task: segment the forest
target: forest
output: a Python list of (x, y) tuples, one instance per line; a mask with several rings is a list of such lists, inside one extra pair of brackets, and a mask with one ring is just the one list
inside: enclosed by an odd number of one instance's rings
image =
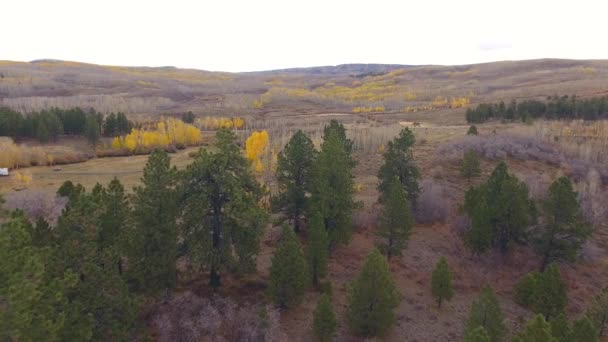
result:
[(549, 119), (573, 119), (596, 120), (604, 119), (608, 118), (608, 96), (600, 97), (580, 98), (575, 95), (567, 96), (569, 95), (558, 96), (557, 95), (547, 97), (546, 101), (530, 100), (524, 100), (519, 102), (513, 100), (507, 104), (503, 101), (496, 103), (480, 103), (476, 107), (467, 109), (466, 114), (466, 120), (470, 123), (481, 123), (490, 120), (498, 120), (510, 122), (515, 121), (520, 121), (527, 122), (531, 120), (540, 118)]
[[(177, 169), (165, 149), (155, 149), (148, 157), (139, 185), (128, 191), (118, 178), (90, 189), (66, 180), (56, 192), (67, 203), (55, 223), (39, 217), (31, 221), (22, 210), (2, 211), (3, 222), (0, 232), (0, 335), (3, 340), (22, 341), (121, 341), (154, 339), (143, 318), (150, 305), (169, 302), (183, 284), (187, 273), (193, 273), (215, 291), (256, 272), (262, 237), (269, 225), (280, 226), (263, 296), (273, 306), (263, 306), (250, 323), (234, 328), (232, 340), (282, 340), (273, 335), (273, 312), (299, 308), (309, 292), (320, 293), (312, 317), (312, 334), (321, 342), (335, 339), (339, 322), (344, 322), (356, 338), (384, 337), (397, 322), (396, 309), (405, 302), (407, 294), (397, 284), (391, 265), (406, 251), (423, 202), (422, 173), (413, 153), (420, 144), (410, 128), (403, 128), (383, 147), (377, 177), (379, 213), (374, 235), (375, 245), (348, 286), (344, 310), (332, 303), (335, 288), (328, 276), (328, 265), (340, 247), (349, 248), (354, 233), (353, 222), (362, 205), (356, 198), (356, 159), (346, 126), (334, 119), (323, 127), (322, 140), (318, 147), (304, 131), (296, 130), (276, 157), (276, 166), (269, 169), (259, 160), (268, 144), (267, 132), (254, 132), (242, 148), (235, 133), (228, 129), (218, 130), (213, 146), (200, 148), (186, 167)], [(465, 341), (501, 341), (510, 335), (513, 341), (598, 341), (608, 327), (608, 290), (600, 291), (578, 319), (566, 315), (568, 287), (560, 269), (565, 262), (576, 263), (594, 228), (584, 214), (572, 181), (566, 174), (553, 180), (541, 202), (533, 197), (528, 186), (501, 161), (493, 164), (490, 174), (481, 174), (481, 156), (471, 149), (463, 157), (458, 170), (467, 183), (459, 210), (467, 222), (462, 238), (468, 252), (479, 261), (494, 254), (507, 256), (519, 245), (533, 246), (539, 267), (518, 281), (513, 290), (513, 301), (533, 314), (519, 331), (510, 331), (495, 290), (488, 284), (471, 304), (463, 324)], [(442, 255), (423, 286), (431, 293), (439, 312), (460, 293), (454, 282), (458, 275), (449, 258)], [(274, 173), (276, 188), (272, 191), (259, 175), (264, 170)], [(217, 333), (212, 327), (189, 333), (195, 341), (197, 334)], [(78, 130), (61, 120), (71, 133)], [(468, 134), (479, 134), (474, 126)]]

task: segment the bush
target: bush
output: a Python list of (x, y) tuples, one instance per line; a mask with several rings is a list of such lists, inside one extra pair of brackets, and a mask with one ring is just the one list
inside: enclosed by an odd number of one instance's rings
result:
[(191, 292), (186, 292), (177, 295), (164, 305), (158, 307), (158, 312), (152, 314), (152, 325), (157, 334), (158, 340), (162, 342), (185, 341), (203, 341), (210, 337), (218, 341), (279, 341), (288, 340), (280, 325), (280, 312), (268, 305), (245, 303), (236, 303), (230, 299), (221, 297), (201, 298)]
[(426, 179), (421, 182), (421, 192), (417, 200), (416, 207), (414, 208), (415, 222), (422, 224), (442, 223), (446, 221), (449, 211), (449, 204), (446, 198), (445, 192), (442, 186), (429, 179)]

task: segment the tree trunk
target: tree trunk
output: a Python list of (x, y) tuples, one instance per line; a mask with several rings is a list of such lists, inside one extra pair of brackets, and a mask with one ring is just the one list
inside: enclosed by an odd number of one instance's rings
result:
[(209, 284), (214, 288), (220, 287), (221, 283), (220, 276), (218, 268), (219, 258), (221, 258), (221, 242), (222, 244), (221, 235), (222, 226), (221, 217), (221, 213), (222, 207), (220, 203), (215, 203), (213, 209), (212, 237), (213, 257), (211, 261), (211, 267)]

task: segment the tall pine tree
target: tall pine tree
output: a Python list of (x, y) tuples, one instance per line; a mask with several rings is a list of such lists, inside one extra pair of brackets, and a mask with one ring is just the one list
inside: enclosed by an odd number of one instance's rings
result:
[(275, 208), (283, 211), (287, 219), (293, 222), (294, 228), (296, 232), (300, 231), (302, 219), (307, 209), (309, 199), (308, 194), (310, 191), (312, 180), (312, 171), (317, 153), (310, 138), (299, 129), (292, 137), (282, 151), (278, 154), (277, 163), (276, 176), (279, 192), (276, 198), (273, 202)]
[(273, 255), (270, 276), (269, 291), (274, 303), (281, 307), (292, 307), (300, 302), (309, 283), (308, 265), (296, 236), (292, 229), (286, 226), (283, 229), (282, 239), (280, 244)]
[(176, 216), (177, 212), (175, 184), (176, 180), (176, 171), (170, 167), (170, 156), (162, 150), (155, 150), (149, 157), (141, 180), (142, 186), (135, 187), (132, 199), (133, 207), (133, 225), (128, 234), (129, 240), (129, 269), (136, 288), (140, 290), (155, 291), (174, 288), (176, 280), (176, 251), (177, 239)]
[(388, 189), (388, 192), (383, 202), (384, 206), (380, 219), (380, 229), (378, 233), (384, 240), (379, 247), (384, 253), (389, 261), (392, 256), (399, 255), (405, 247), (413, 226), (413, 219), (411, 211), (411, 207), (404, 190), (397, 178), (394, 178)]
[(313, 285), (318, 287), (319, 279), (325, 275), (327, 267), (328, 251), (328, 237), (324, 227), (322, 218), (319, 213), (315, 213), (310, 220), (308, 226), (308, 237), (309, 241), (307, 249), (307, 255), (310, 267), (310, 273)]
[(351, 155), (352, 143), (345, 137), (343, 125), (331, 123), (336, 127), (330, 126), (326, 127), (323, 143), (314, 168), (314, 183), (312, 187), (312, 198), (311, 213), (319, 212), (323, 218), (323, 222), (329, 238), (329, 249), (334, 249), (338, 243), (347, 243), (352, 232), (352, 213), (357, 204), (354, 201), (354, 182), (353, 169), (355, 163)]
[(386, 258), (375, 248), (369, 255), (359, 275), (349, 288), (348, 299), (347, 317), (350, 326), (356, 333), (365, 336), (373, 336), (384, 335), (394, 322), (394, 310), (398, 305), (400, 301), (400, 297), (389, 269)]
[(542, 315), (536, 315), (533, 319), (529, 321), (524, 331), (520, 332), (513, 340), (515, 342), (558, 342), (557, 339), (552, 336), (551, 332), (551, 328), (549, 324), (545, 320)]
[(453, 294), (453, 289), (451, 284), (452, 274), (451, 274), (447, 260), (445, 257), (441, 257), (434, 270), (432, 274), (432, 293), (438, 303), (438, 307), (441, 307), (443, 301), (452, 299)]
[(533, 241), (542, 257), (541, 271), (548, 265), (551, 261), (558, 261), (562, 259), (573, 260), (577, 255), (586, 239), (591, 233), (591, 226), (585, 222), (577, 198), (577, 194), (573, 189), (571, 181), (566, 177), (562, 177), (553, 182), (549, 189), (549, 194), (544, 206), (544, 212), (545, 224), (541, 225), (540, 229), (536, 231), (533, 237)]
[(391, 185), (395, 176), (401, 184), (405, 192), (410, 203), (415, 207), (417, 198), (420, 192), (420, 188), (418, 183), (420, 176), (420, 172), (413, 158), (413, 154), (412, 149), (415, 143), (414, 133), (410, 129), (406, 127), (391, 141), (387, 145), (383, 155), (384, 161), (379, 170), (378, 176), (379, 182), (378, 188), (381, 194), (381, 202), (389, 194)]
[(313, 330), (315, 335), (319, 341), (326, 342), (332, 341), (334, 336), (337, 324), (336, 317), (331, 303), (330, 298), (327, 294), (323, 294), (319, 300), (314, 312), (313, 319)]
[(490, 341), (495, 342), (500, 341), (506, 332), (503, 315), (498, 301), (492, 289), (489, 285), (486, 284), (479, 299), (473, 303), (469, 318), (466, 324), (465, 333), (468, 333), (480, 327), (485, 329), (490, 338)]
[(181, 214), (185, 243), (188, 247), (191, 257), (209, 271), (209, 284), (214, 287), (221, 286), (221, 272), (230, 268), (242, 271), (250, 271), (255, 269), (255, 257), (259, 249), (259, 240), (266, 221), (266, 214), (260, 205), (262, 190), (251, 170), (249, 162), (243, 155), (237, 144), (235, 134), (227, 130), (217, 132), (217, 149), (214, 153), (206, 150), (199, 151), (192, 164), (187, 167), (181, 178), (182, 209)]
[(472, 224), (465, 236), (466, 243), (475, 253), (480, 253), (491, 247), (496, 247), (504, 254), (508, 251), (511, 244), (522, 241), (525, 237), (526, 228), (535, 220), (535, 209), (534, 204), (529, 198), (529, 192), (525, 183), (521, 182), (514, 176), (509, 174), (505, 162), (500, 162), (495, 169), (486, 183), (468, 190), (465, 196), (465, 201), (463, 208), (471, 220)]

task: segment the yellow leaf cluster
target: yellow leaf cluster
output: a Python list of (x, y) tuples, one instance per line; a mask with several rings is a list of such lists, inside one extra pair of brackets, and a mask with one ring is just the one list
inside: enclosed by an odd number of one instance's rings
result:
[(219, 117), (207, 117), (203, 118), (199, 118), (196, 122), (197, 126), (205, 130), (217, 130), (226, 128), (227, 129), (242, 129), (245, 125), (244, 119), (237, 117), (233, 118)]
[(359, 107), (354, 107), (352, 111), (354, 113), (364, 113), (379, 112), (383, 112), (385, 111), (385, 107), (383, 106), (369, 107), (363, 107), (357, 106)]
[(159, 122), (153, 129), (133, 129), (130, 133), (123, 137), (117, 137), (112, 140), (112, 149), (125, 149), (129, 151), (134, 152), (138, 150), (162, 147), (166, 147), (170, 145), (193, 146), (199, 145), (202, 141), (202, 133), (198, 128), (190, 124), (185, 123), (180, 120), (169, 118), (163, 122)]
[(28, 174), (20, 172), (15, 172), (13, 178), (17, 186), (25, 186), (29, 185), (32, 181), (32, 176)]
[(269, 141), (269, 137), (267, 131), (264, 130), (260, 132), (254, 131), (246, 141), (245, 146), (245, 150), (246, 158), (253, 162), (254, 170), (259, 173), (264, 172), (264, 166), (261, 159), (267, 153), (267, 149)]
[(452, 98), (450, 104), (450, 108), (459, 108), (466, 107), (468, 104), (469, 106), (470, 101), (467, 97), (455, 97), (457, 98)]

